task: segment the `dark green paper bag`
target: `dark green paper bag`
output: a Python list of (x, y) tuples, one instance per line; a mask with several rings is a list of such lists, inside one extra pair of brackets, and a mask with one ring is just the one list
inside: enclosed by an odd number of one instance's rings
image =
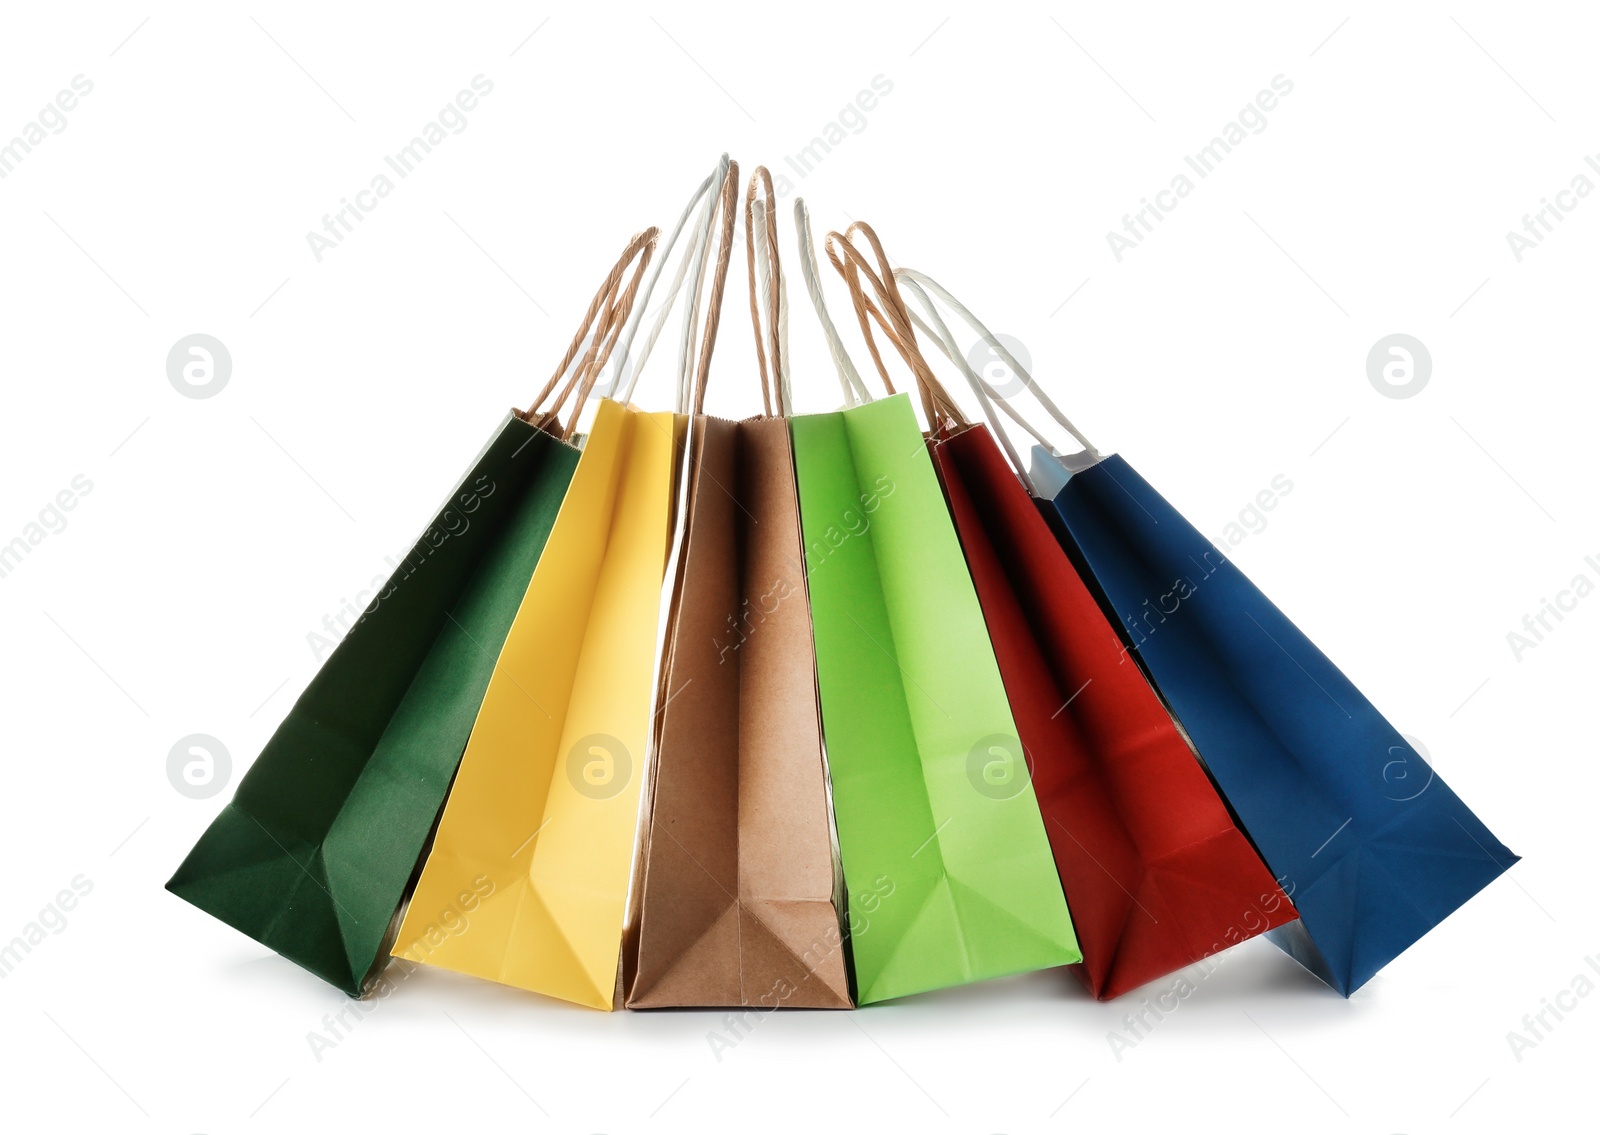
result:
[[(652, 228), (633, 239), (599, 291), (565, 359), (530, 411), (510, 413), (409, 553), (303, 693), (238, 786), (237, 792), (167, 883), (167, 889), (355, 997), (371, 986), (388, 959), (389, 939), (455, 773), (499, 652), (558, 513), (580, 454), (567, 437), (626, 319), (658, 235)], [(568, 373), (586, 339), (590, 345), (550, 409), (537, 409)], [(579, 395), (565, 430), (555, 419), (573, 391)], [(623, 287), (625, 269), (635, 260), (633, 275)]]

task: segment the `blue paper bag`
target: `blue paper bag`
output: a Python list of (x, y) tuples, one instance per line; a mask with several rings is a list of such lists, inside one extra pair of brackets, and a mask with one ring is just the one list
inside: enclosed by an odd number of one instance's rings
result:
[(1052, 402), (999, 340), (938, 283), (909, 268), (895, 275), (934, 294), (973, 328), (1047, 414), (1084, 448), (1065, 456), (963, 360), (934, 308), (927, 306), (937, 329), (913, 318), (962, 371), (999, 437), (1001, 410), (1040, 443), (1026, 472), (1011, 442), (1004, 442), (1041, 511), (1187, 737), (1240, 825), (1296, 907), (1301, 919), (1268, 932), (1269, 939), (1346, 997), (1517, 861), (1336, 666), (1216, 548), (1119, 456), (1102, 456)]
[(1499, 841), (1335, 665), (1217, 549), (1119, 456), (1107, 456), (1071, 474), (1041, 447), (1034, 452), (1033, 480), (1038, 488), (1059, 487), (1053, 498), (1037, 501), (1189, 738), (1237, 819), (1301, 914), (1300, 920), (1269, 932), (1268, 938), (1346, 997), (1519, 859)]

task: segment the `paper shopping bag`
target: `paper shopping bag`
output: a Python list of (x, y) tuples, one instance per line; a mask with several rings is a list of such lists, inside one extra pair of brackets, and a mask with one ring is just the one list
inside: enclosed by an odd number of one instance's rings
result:
[(639, 912), (637, 972), (628, 1006), (850, 1007), (837, 908), (809, 619), (787, 424), (780, 417), (733, 422), (707, 417), (696, 423), (683, 569), (663, 683), (663, 713)]
[(500, 652), (427, 860), (399, 928), (393, 954), (606, 1010), (612, 1007), (646, 751), (658, 607), (666, 554), (679, 420), (673, 413), (648, 414), (603, 399), (542, 556)]
[[(1012, 407), (997, 403), (1039, 441), (1027, 476), (1037, 504), (1186, 735), (1234, 815), (1298, 910), (1300, 919), (1268, 931), (1268, 937), (1346, 997), (1517, 860), (1338, 669), (1250, 581), (1119, 456), (1102, 456), (1056, 407), (993, 334), (945, 294), (1052, 418), (1083, 446), (1083, 452), (1063, 456)], [(975, 385), (991, 398), (999, 397), (974, 375)]]
[(1285, 615), (1120, 456), (1106, 456), (1067, 477), (1048, 451), (1036, 451), (1035, 483), (1059, 488), (1040, 503), (1062, 539), (1092, 577), (1124, 637), (1185, 729), (1220, 790), (1298, 910), (1301, 920), (1273, 931), (1269, 937), (1324, 981), (1347, 996), (1518, 860), (1431, 769), (1411, 745)]
[[(234, 797), (181, 864), (166, 888), (353, 996), (361, 996), (386, 963), (396, 915), (456, 770), (502, 641), (549, 536), (580, 455), (561, 439), (556, 414), (573, 388), (569, 382), (551, 410), (514, 412), (498, 428), (414, 546), (329, 657), (242, 780)], [(653, 229), (633, 240), (601, 289), (567, 355), (535, 405), (543, 403), (590, 338), (574, 379), (602, 364), (626, 317), (657, 237)], [(636, 271), (624, 288), (623, 271), (637, 257)]]
[[(720, 207), (726, 219), (699, 362), (701, 377), (709, 365), (726, 268), (738, 168), (725, 157), (691, 200), (667, 244), (670, 249), (698, 201), (722, 177), (721, 193), (707, 196), (695, 237), (644, 352), (646, 356), (688, 270), (692, 270), (679, 362), (679, 412), (646, 413), (612, 399), (602, 400), (564, 503), (503, 646), (436, 835), (394, 946), (395, 955), (609, 1011), (624, 986), (623, 947), (649, 749), (662, 590), (673, 528), (677, 465), (683, 439), (689, 367), (712, 220)], [(635, 318), (614, 353), (638, 374), (646, 359), (629, 360)], [(657, 277), (651, 278), (639, 308), (646, 306)]]
[(985, 791), (985, 767), (1017, 752), (1017, 734), (973, 588), (908, 396), (900, 395), (835, 413), (798, 416), (792, 424), (825, 741), (845, 880), (858, 1002), (865, 1004), (916, 992), (1081, 961), (1033, 791), (1026, 783), (1009, 795)]
[[(729, 421), (700, 414), (701, 385), (692, 419), (685, 527), (660, 689), (663, 706), (651, 785), (652, 801), (638, 895), (637, 958), (628, 1007), (719, 1006), (850, 1008), (818, 709), (810, 617), (788, 424), (781, 416)], [(757, 244), (765, 266), (764, 289), (772, 303), (772, 372), (782, 375), (785, 365), (778, 329), (783, 286), (775, 258), (771, 179), (758, 167), (745, 202), (752, 294), (756, 291)], [(758, 359), (768, 413), (773, 401), (757, 315)]]
[(1295, 910), (1227, 811), (1176, 727), (1085, 587), (986, 428), (980, 425), (936, 443), (934, 458), (977, 589), (1020, 735), (1084, 957), (1078, 973), (1095, 997), (1107, 1000), (1296, 918)]
[[(957, 422), (955, 430), (932, 439), (933, 456), (989, 630), (1085, 960), (1074, 970), (1096, 997), (1107, 1000), (1295, 918), (1294, 910), (1228, 812), (1168, 714), (1055, 538), (988, 427)], [(923, 287), (948, 296), (936, 283), (910, 269), (899, 269), (897, 279), (925, 308), (935, 342), (962, 371), (988, 410), (983, 390)], [(908, 325), (905, 350), (917, 349)]]

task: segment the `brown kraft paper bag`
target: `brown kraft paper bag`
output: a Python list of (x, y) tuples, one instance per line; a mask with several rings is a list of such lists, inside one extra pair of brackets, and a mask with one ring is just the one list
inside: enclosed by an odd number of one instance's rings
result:
[[(651, 813), (637, 894), (635, 958), (628, 1007), (851, 1008), (831, 817), (823, 755), (798, 505), (788, 423), (771, 413), (773, 400), (755, 296), (758, 234), (771, 307), (771, 370), (781, 372), (778, 305), (783, 290), (776, 258), (771, 179), (758, 168), (745, 201), (753, 311), (766, 415), (735, 422), (702, 415), (705, 371), (694, 396), (687, 509), (663, 666)], [(719, 260), (729, 255), (726, 223)], [(755, 202), (758, 178), (766, 200)]]

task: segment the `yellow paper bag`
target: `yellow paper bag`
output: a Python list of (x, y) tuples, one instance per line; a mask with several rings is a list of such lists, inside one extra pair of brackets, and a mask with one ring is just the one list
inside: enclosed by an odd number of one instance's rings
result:
[(660, 598), (669, 542), (677, 455), (685, 418), (671, 412), (647, 413), (603, 399), (558, 517), (497, 662), (427, 860), (393, 947), (393, 954), (601, 1009), (613, 1007), (647, 748)]

